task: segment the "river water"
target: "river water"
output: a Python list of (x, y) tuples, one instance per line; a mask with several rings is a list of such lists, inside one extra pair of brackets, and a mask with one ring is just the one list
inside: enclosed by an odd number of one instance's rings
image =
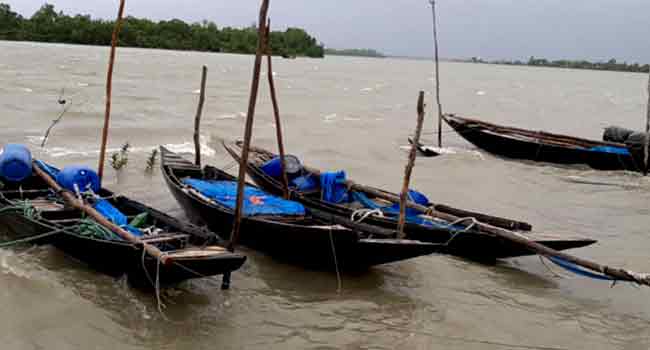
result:
[[(234, 277), (231, 291), (219, 291), (220, 279), (197, 280), (165, 292), (165, 316), (160, 315), (153, 295), (129, 288), (124, 281), (99, 275), (51, 248), (0, 249), (0, 340), (4, 349), (394, 349), (648, 349), (650, 345), (650, 290), (621, 283), (612, 288), (605, 282), (585, 279), (547, 268), (535, 257), (512, 259), (490, 267), (447, 256), (430, 256), (371, 269), (365, 273), (342, 276), (342, 291), (337, 291), (336, 273), (304, 270), (242, 247), (250, 260)], [(597, 238), (599, 244), (573, 251), (576, 255), (642, 272), (648, 271), (650, 180), (633, 173), (595, 171), (578, 167), (568, 168), (503, 160), (481, 152), (445, 128), (443, 141), (455, 154), (417, 161), (411, 185), (438, 203), (529, 221), (538, 232)], [(345, 169), (355, 181), (395, 190), (400, 188), (406, 157), (406, 138), (415, 128), (417, 91), (427, 91), (426, 140), (434, 140), (432, 63), (418, 60), (329, 57), (325, 59), (274, 60), (287, 151), (300, 156), (305, 163), (331, 170)], [(201, 65), (209, 68), (202, 134), (205, 161), (220, 166), (232, 166), (231, 160), (218, 145), (218, 139), (242, 136), (253, 58), (249, 56), (119, 48), (115, 70), (110, 146), (114, 150), (127, 141), (132, 145), (129, 164), (120, 175), (108, 166), (105, 186), (178, 216), (184, 216), (162, 181), (159, 170), (148, 176), (144, 171), (147, 155), (161, 143), (181, 152), (193, 150), (191, 144)], [(604, 126), (612, 124), (641, 129), (644, 120), (646, 76), (641, 74), (449, 63), (441, 64), (443, 108), (448, 112), (479, 117), (490, 121), (599, 139)], [(0, 142), (28, 143), (36, 155), (57, 165), (78, 163), (96, 166), (103, 110), (108, 48), (0, 42)], [(266, 82), (262, 83), (253, 143), (274, 148), (274, 126)], [(45, 130), (62, 110), (57, 101), (61, 93), (71, 106), (52, 133), (45, 148), (38, 148)]]

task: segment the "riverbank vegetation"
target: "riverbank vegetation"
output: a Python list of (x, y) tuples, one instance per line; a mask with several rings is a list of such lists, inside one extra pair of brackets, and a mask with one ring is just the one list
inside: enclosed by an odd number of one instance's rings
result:
[(577, 69), (603, 70), (608, 71), (635, 72), (649, 73), (650, 65), (647, 64), (641, 65), (637, 63), (629, 64), (625, 62), (617, 62), (616, 58), (605, 62), (591, 62), (584, 60), (549, 60), (532, 56), (528, 61), (515, 60), (515, 61), (502, 60), (488, 61), (475, 57), (467, 61), (475, 63), (498, 64), (507, 65), (530, 66), (551, 67)]
[(386, 57), (382, 53), (372, 49), (337, 49), (325, 48), (325, 54), (328, 55), (349, 56), (368, 57), (383, 58)]
[[(220, 28), (214, 23), (209, 21), (189, 24), (178, 19), (158, 22), (140, 18), (128, 17), (124, 20), (120, 38), (120, 46), (135, 47), (251, 54), (255, 53), (257, 42), (257, 29), (252, 26), (240, 29), (228, 27)], [(28, 19), (13, 11), (8, 4), (0, 3), (0, 40), (34, 41), (92, 45), (110, 45), (114, 22), (100, 19), (94, 19), (87, 15), (79, 15), (70, 16), (56, 10), (53, 5), (45, 4)], [(304, 56), (320, 58), (324, 56), (324, 48), (316, 39), (300, 28), (289, 28), (282, 32), (275, 31), (270, 34), (270, 41), (272, 52), (277, 55), (288, 56)]]

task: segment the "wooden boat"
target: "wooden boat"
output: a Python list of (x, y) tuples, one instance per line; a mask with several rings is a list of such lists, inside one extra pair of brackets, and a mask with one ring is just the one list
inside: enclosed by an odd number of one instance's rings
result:
[[(103, 189), (97, 194), (130, 219), (139, 217), (148, 234), (142, 236), (141, 242), (155, 247), (164, 253), (165, 263), (144, 252), (143, 245), (127, 242), (84, 215), (81, 211), (66, 205), (61, 196), (35, 174), (20, 183), (5, 183), (0, 192), (0, 232), (6, 239), (19, 240), (24, 239), (34, 244), (50, 244), (99, 271), (115, 277), (126, 275), (131, 284), (141, 287), (155, 287), (156, 281), (159, 286), (172, 285), (190, 279), (227, 274), (241, 267), (246, 259), (244, 255), (227, 251), (214, 233), (190, 224), (182, 222), (146, 205)], [(45, 167), (35, 162), (34, 167)]]
[[(326, 269), (361, 269), (380, 264), (389, 263), (434, 253), (440, 249), (439, 245), (411, 240), (395, 239), (390, 231), (368, 227), (368, 231), (358, 229), (361, 225), (351, 228), (341, 226), (334, 220), (328, 220), (326, 215), (316, 215), (314, 210), (307, 210), (304, 215), (287, 216), (281, 215), (246, 215), (242, 217), (239, 239), (243, 245), (266, 252), (280, 259), (315, 268)], [(234, 213), (233, 209), (200, 193), (183, 182), (184, 179), (198, 179), (209, 181), (235, 182), (237, 178), (217, 168), (208, 166), (202, 169), (165, 148), (161, 146), (161, 165), (164, 178), (171, 192), (192, 221), (213, 228), (231, 228), (234, 220)], [(383, 236), (392, 236), (384, 240)], [(256, 188), (251, 183), (250, 188)]]
[[(528, 248), (504, 239), (496, 237), (482, 230), (438, 219), (430, 216), (430, 224), (407, 222), (405, 228), (406, 238), (444, 245), (439, 252), (476, 260), (489, 261), (533, 254)], [(342, 225), (351, 225), (356, 223), (351, 220), (358, 208), (354, 204), (335, 204), (322, 200), (322, 193), (320, 188), (313, 191), (299, 191), (293, 188), (290, 192), (293, 200), (299, 201), (315, 212), (338, 217)], [(276, 157), (273, 153), (253, 146), (249, 155), (248, 174), (260, 187), (271, 193), (280, 194), (284, 190), (281, 182), (265, 173), (261, 168), (263, 164)], [(526, 223), (458, 209), (443, 205), (431, 205), (436, 211), (450, 214), (462, 218), (474, 218), (479, 221), (510, 230), (529, 231), (533, 227)], [(528, 235), (534, 241), (556, 250), (563, 250), (587, 246), (597, 242), (591, 239), (575, 238), (560, 239), (554, 236)], [(369, 225), (388, 229), (397, 227), (396, 218), (376, 215), (367, 215), (362, 222)], [(389, 192), (363, 185), (365, 195), (372, 201), (381, 201), (378, 195), (384, 194), (394, 197), (399, 197)], [(238, 152), (240, 143), (230, 144), (224, 142), (224, 148), (239, 162)], [(317, 179), (315, 183), (320, 183), (319, 177), (320, 171), (303, 166), (304, 171), (309, 173)]]
[(631, 150), (623, 143), (600, 141), (586, 139), (538, 131), (534, 131), (498, 125), (479, 120), (450, 115), (446, 115), (442, 118), (461, 136), (468, 141), (478, 147), (496, 155), (511, 158), (561, 164), (585, 164), (595, 169), (602, 170), (620, 170), (643, 171), (643, 160), (642, 153)]
[[(417, 150), (420, 155), (427, 157), (432, 157), (439, 156), (440, 152), (436, 149), (434, 147), (423, 145), (422, 143), (418, 142), (416, 145)], [(414, 143), (414, 139), (410, 137), (408, 138), (409, 144), (413, 145)]]

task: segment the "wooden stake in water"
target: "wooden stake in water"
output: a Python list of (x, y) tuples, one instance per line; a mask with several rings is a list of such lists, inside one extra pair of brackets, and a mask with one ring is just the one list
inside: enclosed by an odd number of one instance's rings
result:
[(443, 115), (441, 102), (440, 97), (439, 64), (438, 43), (437, 31), (437, 27), (436, 10), (435, 0), (429, 0), (432, 9), (433, 25), (434, 48), (435, 70), (435, 80), (436, 98), (438, 110), (438, 146), (442, 148), (442, 117)]
[(406, 216), (406, 209), (410, 180), (417, 154), (417, 144), (419, 144), (424, 118), (424, 92), (420, 91), (417, 103), (417, 124), (413, 143), (412, 143), (408, 161), (405, 170), (405, 174), (403, 186), (400, 198), (400, 213), (398, 227), (399, 239), (405, 239), (404, 229)]
[(115, 60), (116, 49), (124, 11), (125, 4), (125, 0), (120, 0), (120, 3), (117, 17), (112, 35), (110, 55), (107, 75), (105, 116), (104, 125), (102, 133), (102, 139), (98, 169), (98, 175), (101, 181), (103, 176), (103, 172), (105, 159), (106, 147), (110, 122), (112, 87), (112, 82), (113, 68)]
[(269, 0), (262, 0), (259, 16), (258, 25), (258, 40), (254, 65), (247, 116), (245, 126), (244, 140), (242, 150), (242, 154), (239, 167), (237, 194), (237, 199), (232, 230), (229, 244), (228, 245), (229, 250), (233, 251), (240, 232), (241, 219), (243, 207), (245, 179), (251, 140), (256, 103), (258, 94), (261, 65), (264, 52), (264, 44), (265, 28), (269, 4)]
[(204, 103), (205, 99), (205, 89), (207, 77), (207, 67), (204, 65), (202, 68), (202, 73), (200, 95), (197, 110), (195, 118), (194, 138), (195, 148), (195, 164), (200, 167), (201, 165), (201, 156), (200, 133), (200, 122)]
[(648, 93), (648, 100), (646, 120), (646, 130), (645, 128), (646, 136), (646, 140), (644, 150), (644, 175), (648, 176), (649, 167), (650, 145), (650, 70), (649, 70)]
[(276, 93), (273, 74), (270, 40), (270, 18), (267, 23), (265, 38), (265, 42), (267, 58), (268, 80), (273, 108), (276, 127), (276, 134), (278, 145), (279, 156), (280, 156), (284, 195), (284, 199), (289, 199), (289, 186), (288, 177), (286, 171), (286, 161), (283, 142), (282, 129), (280, 119), (279, 106)]

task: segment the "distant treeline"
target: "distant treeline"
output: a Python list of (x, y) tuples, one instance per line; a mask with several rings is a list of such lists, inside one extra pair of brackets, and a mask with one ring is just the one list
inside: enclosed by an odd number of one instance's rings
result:
[[(127, 16), (124, 21), (119, 40), (120, 46), (170, 49), (251, 54), (256, 52), (257, 38), (257, 29), (253, 26), (241, 29), (226, 27), (219, 29), (215, 23), (207, 21), (189, 24), (177, 19), (159, 22)], [(45, 4), (28, 19), (12, 11), (8, 4), (0, 3), (0, 40), (13, 40), (98, 45), (110, 45), (114, 21), (94, 19), (87, 15), (69, 16), (55, 10), (53, 5)], [(324, 47), (301, 28), (289, 28), (283, 32), (272, 32), (270, 36), (271, 47), (273, 54), (286, 56), (324, 57)]]
[(528, 61), (523, 61), (517, 60), (513, 61), (503, 60), (487, 61), (474, 57), (469, 62), (480, 63), (512, 65), (541, 66), (546, 67), (553, 67), (579, 69), (604, 70), (608, 71), (639, 72), (648, 73), (650, 69), (650, 65), (647, 64), (641, 65), (637, 63), (629, 64), (625, 62), (620, 63), (615, 59), (611, 59), (606, 62), (591, 62), (584, 60), (549, 60), (532, 56)]
[(325, 48), (325, 54), (330, 55), (351, 56), (370, 57), (374, 57), (381, 58), (386, 57), (381, 53), (372, 49), (335, 49)]

